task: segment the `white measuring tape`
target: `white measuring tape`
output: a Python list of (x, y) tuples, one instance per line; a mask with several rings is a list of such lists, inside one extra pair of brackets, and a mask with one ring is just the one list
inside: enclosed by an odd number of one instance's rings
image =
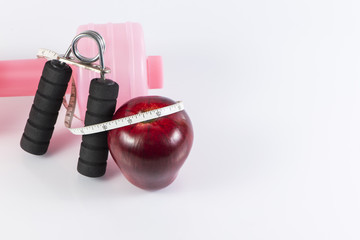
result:
[(97, 133), (127, 126), (134, 124), (143, 122), (151, 120), (165, 116), (184, 110), (184, 106), (182, 102), (177, 102), (177, 103), (164, 107), (137, 114), (122, 118), (102, 123), (87, 126), (78, 128), (68, 128), (73, 134), (78, 135), (84, 135)]
[(164, 107), (144, 112), (126, 117), (110, 121), (78, 128), (71, 128), (72, 120), (74, 116), (74, 112), (76, 101), (76, 87), (74, 81), (72, 81), (72, 86), (70, 100), (68, 105), (64, 98), (64, 105), (67, 109), (65, 120), (65, 125), (72, 134), (79, 135), (85, 135), (103, 132), (122, 127), (128, 126), (134, 124), (151, 120), (165, 116), (184, 110), (184, 103), (180, 102)]

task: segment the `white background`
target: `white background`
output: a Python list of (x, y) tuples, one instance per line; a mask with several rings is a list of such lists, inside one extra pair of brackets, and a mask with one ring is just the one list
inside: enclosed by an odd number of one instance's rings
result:
[(192, 0), (172, 1), (159, 0), (155, 1), (47, 1), (34, 0), (22, 2), (8, 1), (1, 5), (0, 60), (33, 58), (40, 47), (64, 53), (75, 33), (77, 26), (82, 24), (132, 21), (142, 23), (148, 55), (163, 55), (165, 83), (164, 89), (150, 92), (183, 101), (193, 122), (195, 139), (192, 151), (175, 182), (167, 188), (154, 192), (147, 192), (132, 185), (125, 179), (111, 159), (105, 177), (98, 179), (86, 178), (75, 172), (81, 138), (71, 135), (63, 126), (62, 119), (58, 121), (48, 153), (42, 157), (29, 155), (20, 149), (19, 143), (32, 101), (32, 97), (0, 98), (0, 239), (297, 239), (360, 239), (360, 13), (360, 2), (347, 0), (310, 0), (196, 1)]

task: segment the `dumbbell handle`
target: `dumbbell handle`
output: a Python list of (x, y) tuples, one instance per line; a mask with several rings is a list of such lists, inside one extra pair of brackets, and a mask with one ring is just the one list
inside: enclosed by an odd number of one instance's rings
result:
[(37, 88), (41, 75), (43, 68), (47, 60), (43, 58), (37, 58), (39, 59), (16, 60), (0, 61), (0, 97), (30, 96), (35, 96)]
[[(0, 97), (28, 96), (35, 96), (42, 70), (47, 59), (41, 58), (37, 59), (11, 60), (4, 61), (0, 61)], [(161, 88), (162, 86), (162, 60), (160, 56), (150, 56), (147, 58), (148, 84), (148, 89)]]

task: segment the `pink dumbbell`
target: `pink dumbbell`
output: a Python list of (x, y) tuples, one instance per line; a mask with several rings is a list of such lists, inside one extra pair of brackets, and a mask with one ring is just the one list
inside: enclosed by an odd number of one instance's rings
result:
[[(141, 24), (128, 22), (127, 23), (111, 24), (93, 24), (83, 25), (78, 28), (77, 33), (83, 32), (87, 30), (93, 30), (99, 33), (104, 38), (106, 45), (106, 50), (104, 56), (106, 64), (112, 71), (107, 76), (119, 84), (119, 96), (117, 102), (117, 107), (130, 99), (138, 96), (147, 95), (149, 89), (161, 88), (163, 83), (162, 72), (162, 60), (160, 56), (146, 56), (144, 40)], [(0, 97), (13, 96), (34, 96), (37, 89), (40, 77), (46, 60), (42, 59), (34, 59), (30, 60), (22, 60), (0, 61)], [(97, 74), (81, 68), (73, 67), (73, 75), (75, 79), (77, 90), (77, 100), (80, 117), (84, 120), (89, 89), (90, 81)], [(95, 56), (98, 52), (97, 46), (93, 44), (90, 39), (84, 39), (78, 44), (79, 50), (83, 55), (90, 56)]]

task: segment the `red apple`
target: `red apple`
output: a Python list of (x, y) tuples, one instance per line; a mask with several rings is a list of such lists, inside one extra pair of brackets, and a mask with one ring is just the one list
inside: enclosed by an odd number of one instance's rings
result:
[[(143, 189), (152, 190), (163, 188), (172, 183), (175, 179), (179, 170), (188, 156), (192, 146), (193, 140), (193, 128), (189, 117), (184, 110), (179, 112), (152, 120), (127, 126), (109, 131), (108, 138), (108, 144), (111, 155), (121, 170), (124, 176), (133, 184)], [(113, 120), (174, 104), (176, 102), (165, 97), (155, 96), (144, 96), (135, 98), (130, 100), (118, 109), (114, 115)]]

